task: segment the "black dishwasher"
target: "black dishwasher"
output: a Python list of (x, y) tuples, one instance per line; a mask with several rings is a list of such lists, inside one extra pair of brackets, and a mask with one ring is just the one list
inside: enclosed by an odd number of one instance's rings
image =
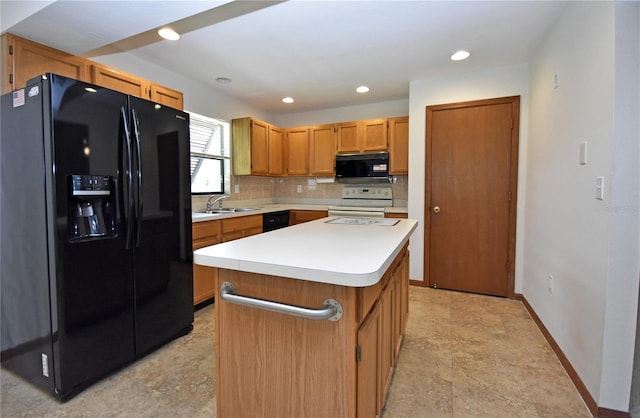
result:
[(282, 228), (289, 226), (289, 210), (280, 211), (267, 213), (263, 213), (263, 232), (266, 232)]

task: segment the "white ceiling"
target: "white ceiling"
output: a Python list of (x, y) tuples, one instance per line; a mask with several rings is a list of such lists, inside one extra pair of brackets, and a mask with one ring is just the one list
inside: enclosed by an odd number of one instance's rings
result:
[[(59, 1), (30, 2), (1, 0), (2, 30), (91, 59), (109, 52), (128, 53), (213, 87), (270, 112), (287, 113), (409, 98), (409, 81), (434, 76), (528, 63), (537, 46), (566, 3), (559, 1), (315, 1), (292, 0), (284, 2), (218, 1)], [(159, 40), (154, 30), (163, 25), (179, 28), (183, 37), (177, 42)], [(467, 61), (451, 62), (448, 57), (458, 49), (467, 49), (472, 55)], [(354, 89), (361, 84), (367, 84), (372, 90), (366, 95), (357, 94)], [(214, 82), (217, 77), (229, 77), (233, 82), (224, 86)], [(283, 96), (294, 96), (295, 103), (287, 106), (280, 101)]]

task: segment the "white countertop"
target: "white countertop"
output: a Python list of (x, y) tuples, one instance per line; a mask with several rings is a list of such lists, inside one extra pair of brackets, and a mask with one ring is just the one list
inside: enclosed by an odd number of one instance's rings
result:
[[(293, 204), (295, 203), (282, 203), (280, 204), (272, 204), (255, 206), (256, 210), (250, 211), (215, 214), (211, 214), (196, 212), (192, 212), (192, 222), (201, 222), (211, 220), (221, 219), (259, 214), (287, 210), (314, 210), (327, 211), (330, 205)], [(386, 213), (407, 213), (407, 208), (403, 207), (389, 207), (384, 209)]]
[(393, 226), (328, 224), (325, 222), (336, 218), (330, 217), (203, 248), (194, 251), (194, 262), (200, 265), (326, 283), (355, 287), (363, 287), (373, 285), (379, 281), (403, 247), (416, 227), (418, 221), (411, 219), (401, 219)]

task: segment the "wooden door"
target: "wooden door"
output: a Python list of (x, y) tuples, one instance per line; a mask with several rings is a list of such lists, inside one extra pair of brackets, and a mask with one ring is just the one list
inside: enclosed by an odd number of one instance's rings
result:
[(511, 97), (427, 107), (425, 202), (425, 275), (430, 286), (486, 294), (513, 297), (518, 143), (519, 109), (519, 97)]

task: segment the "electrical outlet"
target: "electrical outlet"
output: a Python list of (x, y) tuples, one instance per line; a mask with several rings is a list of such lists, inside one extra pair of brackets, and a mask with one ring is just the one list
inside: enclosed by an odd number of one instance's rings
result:
[(238, 184), (237, 184), (235, 185), (234, 186), (234, 190), (236, 194), (240, 192), (240, 188)]
[(302, 193), (302, 185), (297, 185), (297, 193)]
[(553, 292), (554, 278), (550, 273), (548, 276), (548, 290), (551, 295)]

